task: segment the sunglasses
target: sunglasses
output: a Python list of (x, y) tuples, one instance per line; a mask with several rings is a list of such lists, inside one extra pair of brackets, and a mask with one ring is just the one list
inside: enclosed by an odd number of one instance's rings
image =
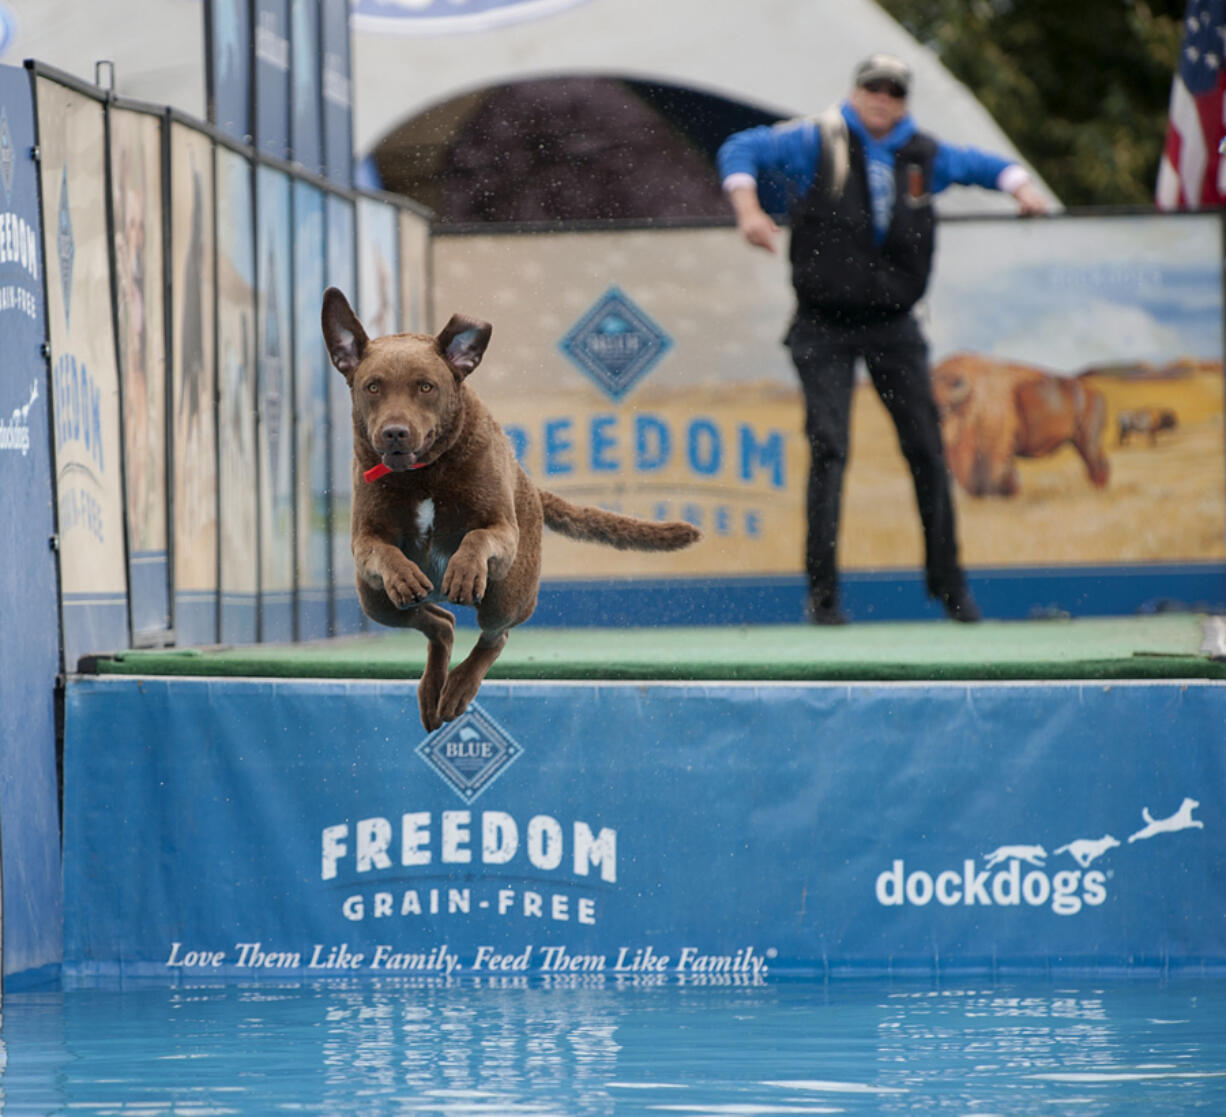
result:
[(886, 79), (875, 79), (862, 83), (862, 88), (872, 93), (886, 93), (893, 98), (898, 100), (905, 99), (907, 92), (905, 88), (897, 82)]

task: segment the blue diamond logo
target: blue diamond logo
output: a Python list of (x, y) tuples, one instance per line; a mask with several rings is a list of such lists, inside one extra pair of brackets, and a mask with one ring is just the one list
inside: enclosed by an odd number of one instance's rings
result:
[(63, 167), (57, 222), (57, 253), (60, 265), (62, 292), (66, 322), (67, 327), (70, 315), (73, 263), (75, 251), (68, 196), (67, 165)]
[(461, 717), (421, 742), (415, 751), (467, 803), (471, 803), (491, 785), (521, 754), (523, 748), (474, 702)]
[(651, 370), (672, 345), (668, 336), (617, 287), (611, 287), (560, 342), (561, 351), (613, 400), (618, 401)]

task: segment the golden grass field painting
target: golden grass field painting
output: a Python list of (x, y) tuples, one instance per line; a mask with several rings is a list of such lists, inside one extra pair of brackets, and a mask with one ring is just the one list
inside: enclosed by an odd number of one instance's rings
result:
[[(970, 567), (996, 567), (1221, 560), (1226, 553), (1226, 459), (1223, 430), (1223, 376), (1220, 362), (1193, 362), (1181, 375), (1130, 376), (1088, 375), (1084, 380), (1104, 394), (1108, 408), (1105, 448), (1112, 472), (1105, 488), (1091, 486), (1084, 463), (1069, 444), (1047, 457), (1018, 461), (1019, 489), (1015, 496), (972, 497), (954, 483), (963, 561)], [(847, 569), (876, 569), (914, 566), (921, 561), (922, 543), (912, 486), (891, 422), (870, 384), (858, 386), (853, 409), (853, 448), (846, 479), (841, 559)], [(1179, 425), (1150, 438), (1133, 434), (1120, 446), (1117, 421), (1121, 411), (1159, 407), (1175, 412)]]

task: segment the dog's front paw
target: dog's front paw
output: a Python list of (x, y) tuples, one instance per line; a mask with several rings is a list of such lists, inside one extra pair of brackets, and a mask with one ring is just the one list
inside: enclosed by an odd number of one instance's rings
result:
[(472, 561), (457, 554), (449, 563), (445, 572), (441, 587), (443, 595), (451, 602), (464, 605), (476, 605), (480, 603), (487, 585), (487, 571), (485, 563)]
[(417, 565), (406, 559), (396, 570), (385, 574), (383, 578), (384, 591), (395, 606), (401, 610), (410, 608), (424, 601), (433, 588), (432, 584)]

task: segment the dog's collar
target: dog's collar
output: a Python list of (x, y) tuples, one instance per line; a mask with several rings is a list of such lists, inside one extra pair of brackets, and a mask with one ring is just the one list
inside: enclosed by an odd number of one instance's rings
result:
[[(381, 462), (375, 466), (365, 471), (363, 474), (364, 479), (367, 484), (371, 483), (392, 472), (394, 472), (385, 464)], [(410, 466), (409, 468), (414, 470), (424, 468), (428, 463), (419, 463)]]

